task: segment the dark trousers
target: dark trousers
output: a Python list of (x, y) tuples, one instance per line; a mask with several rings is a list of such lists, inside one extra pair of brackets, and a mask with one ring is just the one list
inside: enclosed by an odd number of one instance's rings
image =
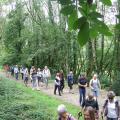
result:
[(58, 92), (61, 97), (60, 88), (60, 86), (59, 85), (55, 85), (54, 92), (55, 95), (58, 88)]
[(17, 81), (18, 79), (18, 73), (15, 73), (15, 77)]
[(24, 79), (24, 83), (27, 87), (28, 81), (28, 77), (25, 77)]
[(84, 101), (85, 101), (86, 91), (85, 89), (79, 88), (80, 100), (79, 101), (81, 106)]
[(62, 81), (60, 85), (60, 89), (63, 93), (64, 86), (64, 82)]
[(11, 71), (11, 76), (14, 76), (14, 70)]
[(107, 118), (107, 120), (118, 120), (118, 118)]
[(23, 78), (24, 74), (22, 73), (21, 72), (22, 79), (23, 81)]
[(68, 81), (68, 86), (70, 89), (71, 91), (73, 88), (73, 84), (69, 82)]

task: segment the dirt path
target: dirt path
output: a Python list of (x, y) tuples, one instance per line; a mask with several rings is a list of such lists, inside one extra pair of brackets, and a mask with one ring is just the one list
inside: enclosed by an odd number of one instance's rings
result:
[[(54, 84), (52, 83), (51, 82), (46, 90), (45, 86), (41, 87), (40, 86), (40, 91), (41, 91), (46, 94), (50, 96), (52, 96), (63, 101), (70, 103), (74, 105), (79, 106), (79, 91), (77, 85), (74, 85), (74, 89), (73, 87), (74, 91), (74, 94), (70, 94), (69, 91), (68, 87), (67, 86), (66, 84), (63, 94), (61, 95), (63, 96), (54, 95), (53, 92), (54, 88)], [(106, 97), (107, 91), (103, 90), (101, 90), (101, 93), (98, 99), (98, 101), (100, 108), (101, 108), (103, 104)], [(0, 75), (5, 77), (5, 73), (1, 72), (0, 71)], [(23, 81), (22, 80), (18, 80), (18, 82), (23, 83)], [(87, 93), (91, 91), (89, 90), (91, 89), (87, 88)], [(12, 77), (9, 78), (14, 80), (16, 80)], [(31, 84), (29, 81), (29, 85), (31, 88)]]

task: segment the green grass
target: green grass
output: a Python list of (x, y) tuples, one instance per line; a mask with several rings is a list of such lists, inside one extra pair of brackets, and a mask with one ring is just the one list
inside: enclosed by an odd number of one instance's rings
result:
[(7, 79), (2, 77), (0, 81), (0, 120), (57, 120), (57, 112), (56, 110), (58, 105), (60, 104), (64, 104), (66, 105), (68, 110), (71, 114), (77, 118), (77, 114), (79, 111), (79, 107), (66, 103), (55, 98), (48, 96), (43, 93), (38, 91), (34, 91), (30, 88), (26, 88), (23, 84), (20, 84), (15, 81)]

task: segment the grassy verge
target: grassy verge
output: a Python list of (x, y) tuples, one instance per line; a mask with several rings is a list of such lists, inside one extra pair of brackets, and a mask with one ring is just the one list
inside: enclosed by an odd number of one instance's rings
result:
[(79, 108), (75, 106), (64, 102), (46, 95), (44, 93), (36, 91), (32, 91), (31, 88), (27, 88), (20, 84), (15, 81), (11, 80), (1, 77), (0, 84), (0, 120), (57, 120), (57, 114), (56, 109), (59, 104), (65, 104), (67, 107), (69, 112), (72, 114), (76, 117), (77, 117), (77, 113), (79, 112)]

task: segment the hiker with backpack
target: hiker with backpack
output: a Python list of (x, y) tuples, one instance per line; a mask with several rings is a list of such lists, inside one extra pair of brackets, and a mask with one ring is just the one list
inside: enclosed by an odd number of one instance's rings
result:
[(64, 84), (64, 74), (62, 69), (60, 72), (60, 85), (61, 91), (63, 94)]
[(79, 76), (78, 80), (78, 84), (79, 88), (80, 99), (79, 100), (81, 106), (82, 104), (85, 100), (86, 94), (87, 80), (85, 77), (84, 73), (83, 73)]
[(59, 96), (61, 96), (61, 92), (60, 81), (60, 75), (61, 74), (57, 73), (55, 79), (55, 84), (54, 93), (56, 96), (56, 90), (58, 90)]
[(96, 99), (95, 100), (93, 95), (89, 93), (88, 96), (84, 102), (83, 101), (82, 107), (83, 111), (88, 107), (92, 107), (93, 108), (95, 112), (95, 116), (96, 120), (100, 119), (99, 118), (99, 107), (98, 102)]
[(103, 106), (102, 114), (106, 117), (106, 120), (120, 120), (119, 118), (120, 116), (120, 110), (119, 103), (115, 96), (115, 93), (113, 91), (109, 91), (107, 96), (107, 100), (106, 98), (104, 105)]
[(77, 120), (70, 114), (69, 114), (65, 105), (61, 104), (62, 105), (59, 105), (57, 110), (58, 112), (58, 116), (59, 114), (58, 120)]
[(92, 79), (91, 79), (89, 84), (91, 89), (93, 93), (93, 96), (97, 99), (99, 95), (101, 87), (100, 82), (98, 78), (97, 74), (94, 74)]
[(67, 76), (67, 80), (69, 89), (69, 93), (73, 93), (73, 90), (72, 92), (73, 88), (73, 81), (74, 83), (73, 72), (71, 70)]

